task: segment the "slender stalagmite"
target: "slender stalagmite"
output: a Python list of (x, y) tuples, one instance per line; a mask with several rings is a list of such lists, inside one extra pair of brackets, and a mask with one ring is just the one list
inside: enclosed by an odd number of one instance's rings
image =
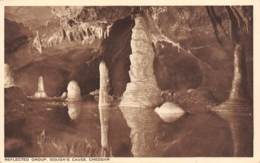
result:
[(108, 94), (109, 90), (109, 81), (108, 70), (106, 66), (105, 62), (102, 61), (99, 66), (100, 78), (99, 100), (98, 106), (99, 108), (100, 121), (101, 129), (101, 145), (102, 149), (101, 154), (102, 156), (106, 156), (111, 155), (111, 152), (108, 139), (109, 121), (109, 113), (111, 110), (111, 96)]
[(38, 88), (37, 86), (37, 93), (36, 91), (34, 96), (37, 98), (46, 98), (47, 96), (47, 95), (44, 88), (44, 81), (42, 76), (41, 75), (38, 79), (38, 85), (37, 83)]
[(252, 112), (251, 110), (252, 106), (245, 97), (245, 93), (243, 89), (243, 81), (244, 77), (242, 71), (243, 71), (241, 61), (242, 50), (240, 45), (236, 44), (234, 52), (234, 74), (230, 93), (229, 98), (225, 102), (213, 109), (215, 111), (223, 118), (229, 122), (233, 140), (233, 156), (252, 156), (253, 141), (252, 143), (253, 138), (252, 135), (253, 135)]

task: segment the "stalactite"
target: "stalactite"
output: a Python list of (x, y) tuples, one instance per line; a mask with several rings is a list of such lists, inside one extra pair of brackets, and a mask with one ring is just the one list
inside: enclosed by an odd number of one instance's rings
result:
[(39, 34), (38, 30), (36, 33), (36, 34), (35, 38), (34, 38), (32, 46), (38, 50), (40, 54), (41, 52), (42, 54), (42, 44)]

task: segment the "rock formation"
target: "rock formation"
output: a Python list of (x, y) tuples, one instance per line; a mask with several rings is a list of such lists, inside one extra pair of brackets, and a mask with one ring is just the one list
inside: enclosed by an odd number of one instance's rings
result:
[(14, 78), (13, 77), (13, 73), (9, 65), (7, 64), (5, 64), (4, 67), (4, 88), (9, 88), (15, 86)]
[(185, 114), (184, 110), (177, 105), (173, 103), (169, 102), (165, 102), (164, 104), (159, 107), (156, 108), (155, 111), (160, 117), (164, 122), (173, 122), (175, 121)]
[(120, 103), (120, 108), (127, 122), (127, 124), (131, 129), (130, 137), (132, 143), (132, 147), (131, 151), (134, 156), (151, 156), (156, 155), (156, 143), (154, 140), (157, 138), (159, 123), (161, 121), (158, 115), (153, 110), (155, 106), (161, 103), (161, 92), (157, 85), (157, 84), (153, 69), (154, 53), (151, 40), (147, 31), (147, 25), (144, 17), (138, 15), (135, 19), (135, 25), (132, 31), (131, 47), (132, 51), (132, 55), (130, 55), (130, 60), (131, 64), (129, 73), (130, 79), (130, 83), (128, 83), (125, 91), (123, 94), (122, 100)]
[(232, 84), (232, 86), (229, 97), (225, 102), (211, 110), (215, 111), (224, 119), (228, 121), (231, 130), (233, 142), (233, 149), (234, 147), (233, 155), (241, 157), (242, 156), (251, 156), (253, 152), (252, 150), (253, 144), (253, 123), (252, 111), (250, 110), (252, 107), (245, 96), (245, 93), (243, 89), (243, 80), (245, 77), (242, 72), (241, 55), (243, 56), (241, 46), (237, 44), (234, 49), (234, 74)]
[(34, 95), (36, 98), (46, 98), (47, 96), (47, 95), (44, 88), (44, 81), (42, 76), (41, 75), (38, 79), (38, 85), (37, 90)]
[(153, 49), (152, 43), (149, 35), (147, 32), (147, 26), (145, 21), (143, 17), (137, 16), (135, 19), (135, 26), (132, 30), (132, 36), (131, 45), (132, 53), (130, 56), (130, 60), (131, 64), (129, 74), (130, 78), (130, 82), (128, 83), (120, 104), (121, 107), (125, 106), (130, 107), (138, 107), (145, 108), (154, 106), (159, 105), (161, 101), (160, 90), (157, 85), (157, 82), (154, 73), (153, 64), (155, 55)]
[(100, 80), (99, 99), (99, 103), (98, 103), (100, 119), (101, 131), (101, 142), (102, 152), (102, 156), (106, 156), (111, 152), (109, 148), (108, 134), (109, 126), (109, 119), (111, 108), (111, 96), (108, 94), (109, 90), (109, 81), (108, 70), (105, 63), (102, 61), (99, 66), (100, 76)]
[(70, 81), (67, 87), (67, 101), (71, 102), (76, 101), (80, 101), (81, 99), (81, 91), (79, 86), (77, 82), (73, 80), (71, 81)]

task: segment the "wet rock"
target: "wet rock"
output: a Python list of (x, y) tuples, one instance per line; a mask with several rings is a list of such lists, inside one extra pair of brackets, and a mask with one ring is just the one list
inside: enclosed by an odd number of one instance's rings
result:
[(182, 108), (175, 104), (171, 102), (166, 102), (159, 107), (155, 108), (155, 111), (164, 122), (168, 122), (168, 123), (176, 121), (178, 119), (185, 114), (185, 112)]

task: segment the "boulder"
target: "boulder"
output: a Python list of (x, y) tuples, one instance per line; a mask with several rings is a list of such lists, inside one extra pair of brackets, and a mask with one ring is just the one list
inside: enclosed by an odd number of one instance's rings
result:
[(167, 123), (173, 122), (175, 121), (181, 117), (185, 114), (185, 111), (180, 107), (176, 104), (171, 102), (165, 102), (165, 103), (160, 106), (161, 107), (157, 107), (156, 106), (155, 111), (164, 122), (169, 122)]

